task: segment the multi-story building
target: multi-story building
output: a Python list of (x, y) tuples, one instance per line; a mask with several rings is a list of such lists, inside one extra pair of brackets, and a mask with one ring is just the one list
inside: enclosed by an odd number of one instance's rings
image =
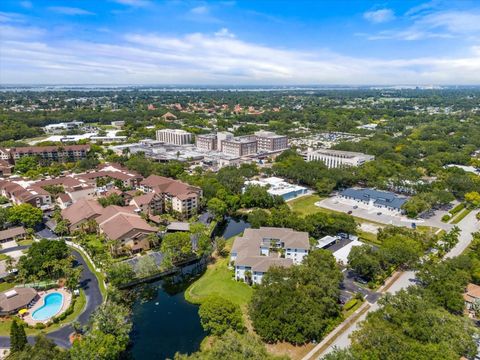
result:
[(274, 266), (287, 267), (300, 264), (308, 253), (310, 248), (309, 237), (308, 232), (300, 232), (287, 228), (262, 227), (258, 229), (246, 229), (243, 235), (236, 238), (233, 245), (231, 253), (231, 261), (235, 268), (235, 279), (251, 283), (260, 284), (264, 275), (270, 267)]
[(156, 135), (157, 140), (168, 144), (181, 145), (190, 144), (192, 141), (192, 134), (186, 131), (178, 129), (163, 129), (161, 130), (157, 130)]
[(345, 151), (326, 149), (318, 149), (320, 150), (311, 151), (307, 153), (306, 158), (307, 161), (321, 161), (329, 168), (336, 168), (348, 166), (359, 166), (367, 162), (375, 159), (374, 156), (356, 152)]
[(197, 148), (200, 150), (208, 151), (212, 151), (217, 150), (217, 135), (215, 134), (204, 134), (202, 135), (197, 135), (195, 139), (195, 143)]
[(249, 155), (256, 154), (258, 149), (257, 146), (257, 141), (255, 137), (249, 136), (243, 137), (237, 137), (221, 141), (221, 152), (225, 154), (239, 157)]
[(145, 192), (152, 192), (161, 196), (163, 204), (161, 212), (168, 212), (173, 211), (182, 214), (187, 217), (189, 217), (197, 212), (202, 193), (200, 188), (189, 185), (177, 180), (155, 175), (151, 175), (140, 183), (140, 189)]
[(267, 131), (258, 131), (254, 133), (257, 140), (257, 145), (258, 151), (262, 151), (273, 152), (284, 150), (288, 148), (288, 137), (283, 135), (278, 135), (273, 132)]
[(46, 209), (52, 207), (52, 199), (50, 193), (49, 193), (39, 186), (20, 183), (9, 181), (0, 181), (0, 194), (5, 197), (6, 197), (13, 203), (18, 205), (21, 204), (28, 203), (36, 207)]
[(49, 124), (44, 127), (44, 131), (47, 133), (60, 133), (60, 132), (72, 130), (80, 128), (84, 123), (81, 121), (71, 121), (73, 122), (63, 123)]
[(45, 161), (71, 162), (81, 160), (87, 157), (87, 154), (90, 149), (90, 145), (86, 144), (87, 145), (73, 145), (51, 146), (44, 146), (22, 147), (10, 149), (11, 158), (15, 161), (25, 156), (33, 156), (38, 157)]

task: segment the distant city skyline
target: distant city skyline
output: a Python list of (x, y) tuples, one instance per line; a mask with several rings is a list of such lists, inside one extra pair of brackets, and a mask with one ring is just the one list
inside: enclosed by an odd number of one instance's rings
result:
[(471, 0), (457, 1), (300, 1), (183, 1), (119, 0), (24, 1), (4, 0), (0, 5), (0, 84), (136, 84), (215, 85), (403, 85), (480, 85), (480, 2)]

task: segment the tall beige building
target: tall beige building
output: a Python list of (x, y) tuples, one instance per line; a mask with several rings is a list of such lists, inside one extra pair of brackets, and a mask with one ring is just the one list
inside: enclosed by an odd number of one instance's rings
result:
[(161, 130), (157, 130), (156, 135), (157, 140), (168, 144), (181, 145), (190, 144), (192, 141), (192, 134), (186, 131), (178, 129), (163, 129)]

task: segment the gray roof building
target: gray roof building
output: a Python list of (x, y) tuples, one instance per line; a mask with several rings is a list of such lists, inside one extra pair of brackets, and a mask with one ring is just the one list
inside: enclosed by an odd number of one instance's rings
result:
[(368, 202), (372, 201), (374, 205), (378, 205), (395, 209), (400, 210), (402, 206), (407, 200), (407, 198), (399, 196), (394, 193), (386, 191), (381, 191), (374, 189), (361, 189), (349, 188), (340, 192), (340, 196), (354, 199), (358, 201)]

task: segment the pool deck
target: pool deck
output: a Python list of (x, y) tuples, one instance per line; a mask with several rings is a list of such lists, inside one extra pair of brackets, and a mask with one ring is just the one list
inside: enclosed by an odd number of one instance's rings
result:
[(61, 308), (59, 312), (54, 316), (57, 316), (67, 310), (71, 303), (72, 299), (72, 294), (64, 288), (59, 288), (57, 289), (52, 289), (45, 291), (37, 292), (40, 298), (29, 310), (27, 314), (23, 316), (23, 320), (29, 325), (34, 326), (38, 323), (44, 323), (50, 322), (52, 318), (43, 321), (39, 321), (32, 318), (32, 315), (36, 310), (44, 305), (44, 300), (47, 295), (57, 292), (63, 295), (63, 303)]

